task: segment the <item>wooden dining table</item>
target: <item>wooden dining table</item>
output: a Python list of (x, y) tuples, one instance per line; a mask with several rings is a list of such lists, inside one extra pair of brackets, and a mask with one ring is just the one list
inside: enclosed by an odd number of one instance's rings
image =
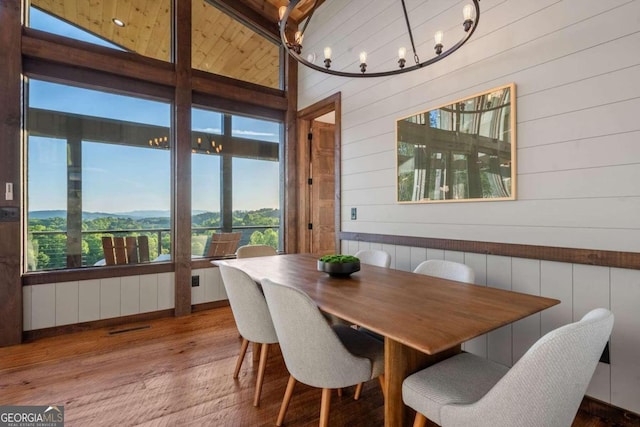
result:
[(561, 301), (554, 299), (464, 283), (398, 270), (362, 264), (361, 270), (346, 277), (332, 277), (317, 269), (317, 256), (310, 254), (289, 254), (274, 256), (214, 261), (214, 264), (224, 263), (243, 270), (259, 283), (264, 278), (298, 288), (308, 294), (321, 310), (384, 336), (385, 356), (385, 426), (401, 426), (408, 421), (407, 409), (402, 401), (402, 382), (410, 374), (460, 352), (462, 343), (555, 305)]

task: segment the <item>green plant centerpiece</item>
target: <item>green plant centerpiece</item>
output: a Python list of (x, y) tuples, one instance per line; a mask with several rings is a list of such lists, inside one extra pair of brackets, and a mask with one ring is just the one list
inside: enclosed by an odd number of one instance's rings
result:
[(352, 255), (332, 254), (329, 255), (325, 255), (318, 259), (317, 269), (327, 273), (333, 277), (347, 277), (351, 274), (360, 270), (360, 259)]

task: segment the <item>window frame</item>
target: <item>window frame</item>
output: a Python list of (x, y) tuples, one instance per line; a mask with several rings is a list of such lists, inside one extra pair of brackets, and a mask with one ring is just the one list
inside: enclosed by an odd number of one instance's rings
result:
[[(48, 81), (72, 84), (77, 86), (173, 102), (172, 129), (180, 119), (181, 114), (174, 104), (180, 90), (178, 65), (143, 57), (135, 53), (119, 51), (22, 26), (22, 75)], [(287, 113), (295, 104), (289, 98), (290, 92), (266, 87), (190, 69), (186, 80), (193, 96), (192, 107), (202, 105), (216, 108), (232, 113), (282, 122), (282, 133), (279, 156), (281, 174), (280, 185), (281, 222), (282, 238), (286, 232), (286, 198), (284, 180), (286, 167), (285, 156), (286, 137), (290, 135), (286, 123), (292, 115)], [(95, 279), (176, 271), (176, 262), (160, 263), (56, 270), (22, 273), (22, 285), (30, 285), (65, 281)], [(172, 150), (172, 192), (174, 199), (176, 191), (189, 191), (183, 177), (175, 176), (175, 147), (186, 142), (175, 141)], [(186, 26), (190, 28), (191, 23), (175, 19), (177, 11), (182, 9), (189, 10), (191, 6), (179, 0), (173, 3), (174, 27)], [(190, 49), (186, 44), (175, 41), (176, 34), (180, 34), (180, 28), (173, 28), (173, 58), (179, 58), (178, 52)], [(175, 235), (177, 208), (172, 205), (172, 243), (175, 248), (176, 240), (189, 238)], [(292, 65), (283, 60), (287, 67), (279, 67), (282, 81), (290, 81), (295, 75), (286, 71)], [(191, 261), (191, 268), (210, 267), (209, 260)], [(256, 18), (243, 20), (243, 24), (255, 27)], [(270, 34), (270, 29), (254, 28), (262, 34)], [(26, 225), (23, 220), (23, 239), (26, 239)], [(295, 85), (288, 84), (289, 88), (295, 89)], [(23, 115), (26, 104), (23, 99)]]

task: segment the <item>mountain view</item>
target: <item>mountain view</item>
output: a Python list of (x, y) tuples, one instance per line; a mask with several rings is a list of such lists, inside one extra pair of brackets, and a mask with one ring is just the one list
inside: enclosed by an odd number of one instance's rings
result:
[[(170, 254), (171, 242), (170, 223), (171, 219), (168, 211), (135, 211), (119, 213), (82, 212), (82, 236), (81, 253), (83, 266), (93, 266), (104, 258), (101, 240), (103, 236), (134, 236), (145, 235), (149, 238), (150, 260), (156, 259), (160, 254)], [(34, 271), (67, 268), (67, 215), (65, 210), (44, 210), (29, 212), (28, 229), (28, 271)], [(279, 209), (264, 208), (250, 211), (233, 211), (233, 231), (239, 231), (243, 234), (240, 244), (265, 244), (278, 248), (280, 216)], [(201, 256), (205, 253), (210, 235), (220, 229), (220, 212), (195, 211), (192, 217), (192, 256)]]

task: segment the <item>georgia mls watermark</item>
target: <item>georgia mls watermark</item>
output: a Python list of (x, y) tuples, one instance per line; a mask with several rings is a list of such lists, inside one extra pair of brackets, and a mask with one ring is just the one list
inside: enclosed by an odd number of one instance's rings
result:
[(64, 406), (45, 406), (0, 406), (0, 427), (64, 427)]

